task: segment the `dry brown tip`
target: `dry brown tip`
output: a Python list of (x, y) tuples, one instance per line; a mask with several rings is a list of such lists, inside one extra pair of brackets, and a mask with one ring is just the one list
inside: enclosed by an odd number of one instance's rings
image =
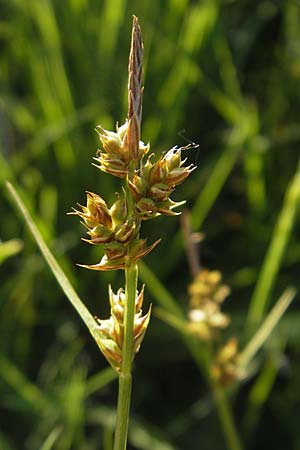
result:
[(181, 216), (181, 225), (183, 236), (187, 257), (192, 277), (196, 278), (201, 269), (200, 258), (198, 246), (198, 242), (193, 239), (194, 234), (192, 231), (190, 220), (190, 214), (188, 210), (184, 210)]
[(143, 46), (141, 36), (141, 32), (137, 17), (133, 15), (133, 21), (131, 43), (128, 71), (128, 113), (127, 117), (129, 125), (126, 135), (125, 142), (128, 146), (131, 159), (135, 160), (139, 160), (139, 145), (141, 130), (142, 104), (142, 73), (143, 51)]

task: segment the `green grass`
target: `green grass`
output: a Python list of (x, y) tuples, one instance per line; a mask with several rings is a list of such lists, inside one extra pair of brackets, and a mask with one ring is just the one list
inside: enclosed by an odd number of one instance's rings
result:
[[(164, 151), (176, 144), (186, 145), (186, 139), (199, 143), (201, 149), (187, 153), (188, 160), (199, 165), (175, 200), (186, 198), (194, 229), (205, 234), (200, 246), (202, 265), (222, 271), (227, 282), (231, 280), (232, 295), (223, 307), (232, 319), (229, 333), (238, 336), (241, 351), (274, 311), (281, 293), (293, 285), (298, 292), (300, 252), (299, 238), (299, 174), (298, 170), (300, 135), (298, 126), (300, 61), (297, 45), (300, 31), (300, 8), (297, 2), (232, 2), (173, 0), (158, 2), (130, 0), (67, 0), (63, 2), (32, 0), (25, 2), (14, 0), (1, 5), (0, 34), (0, 147), (1, 216), (0, 235), (1, 286), (0, 291), (1, 342), (0, 373), (1, 406), (0, 447), (6, 450), (86, 450), (111, 449), (116, 386), (113, 373), (107, 366), (79, 318), (68, 303), (23, 222), (16, 213), (4, 184), (6, 179), (17, 187), (40, 233), (64, 273), (89, 310), (101, 317), (107, 317), (107, 282), (117, 289), (121, 282), (120, 273), (100, 275), (77, 267), (76, 263), (98, 261), (100, 256), (97, 249), (79, 243), (84, 230), (65, 214), (79, 201), (83, 202), (85, 189), (95, 190), (112, 203), (116, 189), (113, 180), (90, 166), (98, 145), (94, 126), (100, 123), (108, 129), (124, 119), (126, 108), (126, 66), (132, 13), (140, 17), (145, 47), (145, 89), (142, 138), (151, 141), (153, 153)], [(226, 448), (202, 364), (206, 354), (197, 345), (181, 332), (188, 306), (187, 285), (191, 281), (178, 221), (158, 218), (147, 229), (150, 241), (162, 236), (162, 242), (140, 267), (141, 276), (146, 283), (145, 310), (150, 302), (173, 327), (154, 316), (135, 365), (130, 443), (132, 449), (198, 449), (209, 450)], [(251, 361), (248, 378), (226, 393), (244, 448), (265, 449), (265, 440), (275, 450), (298, 448), (297, 410), (300, 398), (297, 382), (299, 374), (299, 294)]]

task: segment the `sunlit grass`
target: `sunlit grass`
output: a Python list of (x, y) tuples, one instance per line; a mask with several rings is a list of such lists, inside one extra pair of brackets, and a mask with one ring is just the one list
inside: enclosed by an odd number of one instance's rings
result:
[[(298, 287), (298, 267), (300, 258), (298, 165), (300, 136), (298, 124), (300, 63), (297, 45), (300, 35), (300, 19), (298, 2), (286, 2), (279, 7), (275, 2), (250, 3), (177, 0), (162, 2), (127, 0), (69, 0), (62, 2), (31, 0), (15, 0), (4, 4), (1, 10), (0, 103), (0, 182), (7, 180), (17, 185), (35, 224), (72, 284), (96, 314), (105, 313), (106, 280), (94, 282), (90, 274), (77, 269), (73, 263), (98, 259), (97, 250), (78, 245), (79, 228), (66, 219), (66, 213), (83, 195), (84, 190), (98, 184), (101, 192), (114, 194), (116, 188), (108, 176), (100, 179), (87, 161), (92, 161), (97, 143), (93, 129), (98, 123), (110, 129), (125, 111), (126, 60), (129, 43), (129, 26), (132, 12), (139, 16), (147, 45), (145, 49), (145, 84), (143, 137), (152, 143), (151, 151), (166, 151), (167, 145), (186, 144), (186, 139), (199, 143), (201, 148), (188, 157), (199, 166), (186, 186), (187, 207), (191, 212), (194, 231), (202, 231), (201, 260), (205, 266), (219, 268), (232, 283), (232, 296), (225, 309), (232, 316), (232, 327), (244, 348), (276, 307), (276, 301), (288, 286)], [(110, 450), (115, 400), (109, 387), (115, 376), (95, 354), (97, 350), (68, 304), (38, 251), (36, 245), (11, 206), (9, 194), (4, 188), (1, 192), (0, 262), (1, 353), (0, 364), (1, 414), (0, 447), (6, 450), (72, 450)], [(188, 305), (186, 286), (190, 281), (181, 234), (174, 222), (157, 220), (150, 232), (157, 238), (162, 232), (169, 240), (162, 257), (159, 249), (140, 266), (140, 273), (147, 286), (145, 297), (173, 327), (154, 319), (145, 342), (145, 355), (140, 355), (135, 369), (136, 385), (133, 401), (133, 425), (128, 438), (133, 448), (198, 450), (200, 434), (205, 449), (224, 449), (224, 440), (215, 420), (216, 411), (203, 376), (198, 371), (203, 365), (188, 334), (179, 332), (185, 322)], [(300, 399), (295, 380), (299, 371), (299, 315), (297, 298), (252, 361), (249, 377), (243, 382), (242, 395), (236, 391), (228, 393), (245, 447), (264, 448), (261, 433), (268, 437), (273, 449), (297, 448), (298, 426), (294, 419)], [(244, 328), (247, 313), (249, 327)], [(281, 435), (289, 436), (283, 444)]]

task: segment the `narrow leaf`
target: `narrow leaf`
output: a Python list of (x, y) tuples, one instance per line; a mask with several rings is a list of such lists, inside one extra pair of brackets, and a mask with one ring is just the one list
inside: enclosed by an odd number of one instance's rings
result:
[(12, 256), (13, 256), (21, 251), (23, 247), (23, 243), (21, 240), (17, 239), (12, 239), (10, 240), (5, 242), (1, 242), (0, 245), (0, 264), (1, 264), (7, 259)]
[(159, 305), (177, 317), (183, 317), (183, 313), (181, 309), (174, 298), (168, 290), (164, 286), (157, 277), (151, 270), (144, 262), (140, 261), (139, 264), (139, 274), (141, 278), (145, 283), (155, 299)]
[(21, 213), (23, 218), (31, 232), (44, 257), (57, 281), (65, 294), (84, 322), (95, 340), (98, 344), (99, 339), (97, 325), (94, 319), (75, 291), (70, 282), (46, 244), (31, 217), (23, 201), (11, 183), (7, 182), (6, 186), (12, 197), (14, 204)]
[(42, 445), (39, 450), (51, 450), (53, 447), (58, 438), (62, 431), (62, 427), (60, 426), (56, 427), (55, 427), (48, 436)]
[(39, 388), (38, 386), (29, 381), (19, 369), (10, 361), (3, 355), (0, 355), (0, 376), (13, 390), (19, 394), (20, 398), (30, 405), (34, 409), (39, 411), (48, 410), (52, 408), (52, 403), (46, 396)]
[(239, 364), (244, 367), (248, 366), (251, 361), (260, 348), (262, 347), (281, 318), (292, 301), (296, 294), (296, 288), (290, 287), (286, 289), (260, 327), (245, 348), (241, 353), (239, 359)]
[(86, 385), (86, 395), (90, 395), (95, 392), (97, 392), (112, 381), (116, 379), (118, 376), (115, 370), (110, 367), (107, 367), (98, 373), (92, 376), (87, 380)]
[(300, 171), (298, 167), (295, 175), (287, 189), (282, 209), (277, 221), (265, 259), (252, 297), (247, 320), (247, 328), (251, 330), (261, 321), (268, 305), (269, 298), (280, 268), (287, 245), (291, 235), (292, 229), (300, 202)]

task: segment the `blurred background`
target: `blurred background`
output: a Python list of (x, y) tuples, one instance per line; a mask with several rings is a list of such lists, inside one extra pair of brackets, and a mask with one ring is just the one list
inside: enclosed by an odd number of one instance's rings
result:
[[(174, 200), (186, 199), (194, 231), (203, 233), (201, 260), (203, 266), (221, 271), (232, 292), (223, 309), (232, 319), (223, 336), (237, 335), (240, 349), (246, 344), (245, 323), (252, 316), (252, 330), (264, 318), (286, 287), (298, 287), (300, 254), (297, 177), (300, 136), (300, 2), (296, 0), (275, 1), (229, 0), (63, 0), (0, 0), (0, 175), (1, 185), (0, 264), (0, 334), (0, 450), (110, 450), (117, 393), (115, 376), (98, 350), (85, 327), (60, 289), (13, 204), (3, 182), (8, 179), (16, 185), (42, 234), (77, 291), (92, 313), (104, 318), (108, 316), (108, 282), (116, 290), (123, 285), (123, 272), (98, 273), (77, 267), (76, 263), (96, 263), (100, 257), (99, 249), (79, 241), (85, 232), (76, 219), (65, 215), (78, 202), (84, 204), (86, 190), (98, 192), (110, 205), (120, 185), (119, 180), (98, 171), (90, 164), (99, 144), (94, 128), (98, 124), (113, 131), (116, 122), (123, 123), (127, 109), (127, 66), (132, 14), (139, 16), (145, 46), (143, 141), (151, 143), (152, 151), (159, 154), (175, 145), (199, 144), (199, 148), (190, 150), (185, 156), (199, 167), (176, 192)], [(192, 280), (184, 249), (179, 218), (162, 217), (145, 223), (143, 234), (151, 242), (160, 237), (163, 242), (146, 258), (141, 270), (141, 282), (146, 281), (145, 310), (153, 303), (154, 313), (140, 352), (135, 362), (129, 449), (170, 450), (220, 450), (226, 447), (211, 394), (179, 331), (156, 316), (156, 308), (176, 301), (186, 316), (189, 303), (187, 287)], [(231, 394), (233, 413), (245, 449), (300, 449), (299, 420), (300, 394), (300, 313), (298, 294), (262, 350), (257, 355), (253, 369)]]

